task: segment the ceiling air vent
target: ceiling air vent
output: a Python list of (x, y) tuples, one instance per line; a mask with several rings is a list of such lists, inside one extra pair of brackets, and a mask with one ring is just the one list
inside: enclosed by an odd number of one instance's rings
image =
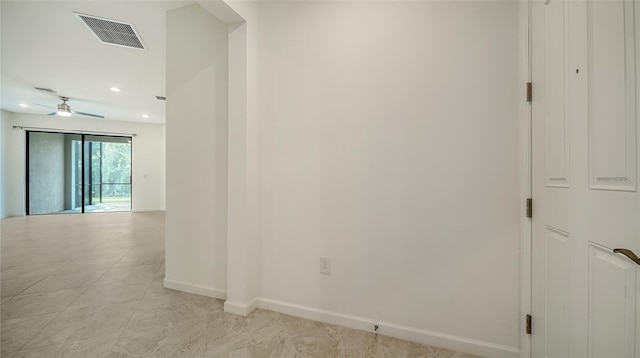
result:
[(157, 100), (165, 101), (166, 99), (166, 97), (164, 96), (155, 96)]
[(132, 25), (122, 22), (115, 21), (88, 15), (77, 13), (76, 14), (102, 43), (103, 43), (132, 48), (145, 49), (144, 45)]

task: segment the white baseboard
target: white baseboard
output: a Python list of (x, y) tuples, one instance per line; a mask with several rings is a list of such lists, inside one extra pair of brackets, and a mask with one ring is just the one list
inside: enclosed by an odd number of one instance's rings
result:
[(134, 208), (136, 209), (132, 209), (131, 212), (142, 212), (165, 211), (164, 209), (158, 208)]
[(165, 288), (173, 289), (186, 292), (200, 295), (219, 299), (226, 300), (226, 291), (219, 290), (211, 288), (189, 283), (180, 282), (169, 280), (165, 278), (163, 282)]
[(224, 311), (229, 313), (238, 314), (236, 315), (246, 316), (250, 314), (254, 310), (258, 307), (259, 299), (253, 299), (250, 303), (246, 304), (238, 303), (237, 302), (225, 301), (224, 306)]
[[(374, 321), (370, 319), (302, 306), (269, 299), (259, 299), (258, 308), (270, 310), (289, 315), (337, 325), (365, 331), (373, 332), (374, 325), (378, 325), (378, 333), (387, 336), (471, 354), (479, 355), (488, 357), (515, 358), (520, 356), (519, 348), (500, 345), (488, 342), (460, 337), (451, 335), (404, 326), (387, 322)], [(228, 306), (225, 302), (225, 312)]]
[[(520, 350), (516, 347), (512, 347), (436, 332), (425, 330), (382, 321), (375, 321), (371, 319), (324, 310), (263, 298), (257, 298), (247, 304), (229, 301), (225, 301), (224, 306), (225, 312), (246, 316), (257, 308), (269, 310), (289, 315), (369, 332), (373, 332), (374, 326), (378, 325), (378, 334), (414, 342), (476, 355), (488, 357), (513, 358), (520, 357)], [(225, 300), (226, 292), (192, 284), (164, 279), (164, 287)]]

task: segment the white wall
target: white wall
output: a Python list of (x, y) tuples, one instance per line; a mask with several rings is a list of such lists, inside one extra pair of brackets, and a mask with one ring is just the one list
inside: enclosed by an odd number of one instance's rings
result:
[(166, 210), (166, 126), (163, 124), (161, 127), (161, 145), (162, 149), (161, 154), (160, 179), (160, 206), (162, 210)]
[(138, 135), (132, 139), (132, 211), (163, 210), (161, 199), (163, 195), (161, 185), (163, 173), (161, 169), (164, 151), (162, 134), (164, 125), (104, 120), (88, 118), (66, 118), (15, 113), (10, 113), (9, 126), (4, 125), (5, 119), (3, 114), (3, 128), (8, 131), (6, 145), (2, 144), (0, 155), (1, 160), (7, 163), (8, 168), (4, 173), (3, 178), (7, 180), (3, 193), (3, 199), (6, 206), (3, 216), (19, 216), (25, 214), (25, 131), (11, 128), (13, 126), (50, 128), (62, 131), (67, 130), (80, 130), (102, 132), (133, 133)]
[(229, 98), (228, 197), (227, 262), (227, 298), (225, 302), (225, 311), (245, 315), (257, 307), (261, 292), (261, 199), (262, 179), (261, 172), (262, 160), (259, 79), (260, 58), (259, 53), (259, 4), (254, 1), (198, 1), (202, 6), (228, 25), (229, 75)]
[[(525, 205), (520, 205), (520, 277), (519, 281), (520, 287), (520, 357), (525, 358), (530, 357), (530, 348), (531, 338), (522, 327), (526, 327), (526, 315), (531, 314), (531, 219), (527, 218)], [(520, 146), (519, 158), (520, 166), (520, 203), (525, 203), (527, 198), (531, 198), (531, 142), (531, 106), (527, 101), (519, 100), (519, 128), (520, 136), (519, 140)], [(519, 56), (518, 60), (520, 76), (518, 98), (526, 98), (526, 87), (521, 84), (531, 81), (529, 58), (529, 3), (521, 1), (519, 11)]]
[(228, 99), (227, 26), (197, 4), (169, 11), (167, 15), (167, 68), (166, 171), (167, 175), (166, 218), (166, 271), (165, 286), (221, 298), (226, 297), (227, 253), (227, 153)]
[(11, 200), (11, 194), (8, 189), (11, 185), (9, 184), (12, 179), (10, 174), (11, 172), (11, 168), (10, 164), (13, 163), (12, 157), (8, 155), (11, 147), (10, 139), (11, 123), (11, 113), (4, 110), (0, 110), (0, 218), (9, 217), (9, 208), (12, 207)]
[[(518, 91), (518, 3), (497, 1), (445, 2), (262, 2), (259, 22), (262, 46), (261, 87), (263, 134), (262, 291), (263, 307), (339, 322), (382, 322), (379, 332), (486, 354), (504, 356), (517, 355), (519, 343), (519, 230), (520, 219)], [(319, 256), (332, 258), (332, 275), (319, 274)]]
[(23, 131), (13, 129), (14, 122), (13, 118), (16, 114), (2, 110), (2, 135), (0, 149), (0, 162), (2, 162), (2, 177), (3, 185), (1, 191), (3, 206), (2, 217), (20, 216), (24, 215), (25, 211), (26, 189), (25, 190), (26, 172), (25, 166), (26, 162), (25, 156), (26, 151), (25, 140), (25, 135)]

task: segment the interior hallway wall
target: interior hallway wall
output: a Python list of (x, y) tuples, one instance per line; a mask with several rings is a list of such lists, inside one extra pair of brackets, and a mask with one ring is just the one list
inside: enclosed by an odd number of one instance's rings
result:
[[(11, 153), (21, 149), (16, 147), (12, 152), (11, 148), (13, 147), (11, 132), (12, 128), (11, 119), (11, 113), (4, 110), (0, 110), (0, 218), (11, 216), (15, 200), (15, 194), (9, 189), (14, 186), (13, 183), (16, 179), (14, 173), (16, 169), (13, 165), (15, 164), (15, 156)], [(18, 180), (21, 178), (18, 175)]]
[(165, 286), (220, 298), (226, 298), (227, 280), (227, 183), (228, 79), (228, 57), (227, 26), (199, 5), (194, 4), (167, 12), (167, 33), (166, 176), (166, 271)]
[[(261, 83), (263, 134), (263, 174), (262, 307), (340, 322), (360, 321), (362, 329), (372, 330), (374, 323), (381, 322), (380, 334), (404, 332), (405, 338), (444, 343), (454, 348), (486, 349), (486, 355), (517, 356), (519, 345), (519, 202), (518, 45), (518, 3), (509, 1), (479, 1), (369, 2), (272, 1), (260, 3)], [(333, 271), (328, 275), (319, 272), (319, 257), (330, 257)]]

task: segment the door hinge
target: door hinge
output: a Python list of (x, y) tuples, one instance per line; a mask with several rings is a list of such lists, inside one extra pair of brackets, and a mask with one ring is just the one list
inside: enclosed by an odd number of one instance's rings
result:
[(530, 315), (526, 315), (526, 334), (528, 334), (530, 335), (532, 331), (532, 316)]
[(530, 103), (531, 101), (532, 103), (532, 82), (527, 82), (526, 87), (526, 101)]
[(526, 203), (526, 217), (528, 218), (532, 218), (532, 198), (527, 198)]

